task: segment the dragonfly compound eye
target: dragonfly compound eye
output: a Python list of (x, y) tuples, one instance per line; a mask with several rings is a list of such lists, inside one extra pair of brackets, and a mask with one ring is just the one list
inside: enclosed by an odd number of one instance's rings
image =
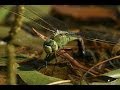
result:
[(56, 42), (57, 41), (55, 41), (51, 39), (50, 39), (46, 41), (45, 41), (43, 46), (46, 53), (50, 53), (54, 52), (58, 50), (58, 46)]
[(51, 46), (44, 45), (44, 48), (45, 52), (49, 54), (50, 53), (52, 53), (52, 49)]

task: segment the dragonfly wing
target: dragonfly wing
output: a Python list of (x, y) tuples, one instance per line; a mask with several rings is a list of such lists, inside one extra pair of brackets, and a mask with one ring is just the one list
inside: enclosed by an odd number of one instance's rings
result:
[[(23, 27), (26, 31), (30, 32), (32, 31), (32, 27), (39, 31), (46, 32), (46, 30), (51, 32), (53, 33), (54, 32), (58, 29), (59, 30), (66, 30), (68, 29), (63, 22), (49, 15), (49, 9), (46, 13), (43, 11), (45, 7), (44, 5), (36, 5), (38, 6), (32, 5), (25, 5), (24, 7), (25, 9), (23, 14), (21, 14), (24, 18), (25, 16)], [(7, 5), (3, 6), (4, 8), (8, 10), (8, 9), (10, 10), (10, 13), (14, 13), (15, 14), (14, 10), (15, 6), (16, 5), (11, 6), (13, 5)], [(10, 9), (8, 8), (12, 8), (14, 9)], [(49, 7), (50, 9), (50, 6)]]
[[(49, 9), (48, 12), (46, 12), (46, 15), (44, 15), (45, 14), (45, 10), (42, 8), (43, 10), (41, 10), (41, 12), (40, 12), (40, 9), (36, 9), (36, 6), (35, 5), (29, 5), (29, 6), (26, 6), (27, 9), (29, 9), (29, 11), (33, 12), (34, 14), (36, 14), (37, 16), (42, 17), (43, 20), (46, 21), (49, 24), (49, 26), (51, 26), (54, 27), (52, 29), (55, 28), (54, 30), (57, 30), (58, 29), (58, 30), (62, 30), (65, 31), (68, 30), (68, 25), (64, 23), (64, 22), (52, 16), (50, 13), (50, 10), (51, 10), (51, 6), (49, 6)], [(37, 7), (37, 8), (43, 7), (44, 5), (41, 5)], [(44, 11), (43, 11), (44, 10)], [(37, 13), (36, 13), (37, 12)]]
[(120, 38), (120, 32), (115, 30), (109, 30), (111, 29), (107, 30), (109, 29), (106, 30), (102, 29), (98, 30), (100, 29), (88, 28), (82, 28), (81, 30), (81, 34), (79, 35), (83, 35), (81, 36), (88, 40), (93, 40), (91, 41), (95, 40), (93, 41), (97, 40), (96, 41), (104, 42), (108, 43), (115, 44), (118, 42), (119, 42)]

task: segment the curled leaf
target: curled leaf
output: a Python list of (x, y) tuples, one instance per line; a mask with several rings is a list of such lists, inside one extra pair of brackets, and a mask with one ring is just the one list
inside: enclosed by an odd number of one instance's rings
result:
[(111, 71), (102, 75), (107, 76), (114, 78), (120, 78), (120, 69), (116, 69), (116, 70)]

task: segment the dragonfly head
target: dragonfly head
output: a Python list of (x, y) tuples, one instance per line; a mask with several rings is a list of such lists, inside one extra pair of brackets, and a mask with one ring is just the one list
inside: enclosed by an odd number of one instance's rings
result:
[(43, 47), (46, 53), (49, 54), (54, 52), (58, 50), (58, 44), (56, 43), (57, 42), (51, 39), (49, 39), (45, 41), (43, 45)]

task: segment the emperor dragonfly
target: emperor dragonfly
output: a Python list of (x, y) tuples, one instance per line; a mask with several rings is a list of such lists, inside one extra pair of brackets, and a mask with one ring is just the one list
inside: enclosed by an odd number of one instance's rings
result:
[[(113, 44), (117, 43), (120, 37), (117, 34), (117, 37), (113, 37), (116, 35), (111, 35), (114, 33), (112, 32), (110, 36), (114, 36), (110, 38), (105, 38), (108, 37), (108, 33), (107, 32), (103, 32), (99, 33), (94, 31), (96, 30), (92, 30), (94, 28), (90, 29), (93, 31), (88, 30), (87, 29), (88, 33), (83, 28), (82, 33), (84, 34), (81, 38), (81, 33), (76, 34), (74, 33), (68, 32), (68, 28), (64, 26), (66, 25), (55, 18), (49, 16), (48, 18), (44, 18), (44, 20), (41, 16), (41, 11), (38, 7), (37, 9), (36, 6), (31, 6), (27, 5), (25, 6), (26, 14), (21, 15), (26, 18), (30, 21), (32, 21), (32, 23), (28, 25), (29, 24), (24, 23), (23, 28), (28, 32), (32, 32), (32, 28), (36, 28), (34, 29), (41, 31), (42, 29), (40, 28), (44, 28), (45, 30), (43, 31), (49, 31), (51, 32), (52, 36), (50, 36), (50, 38), (44, 42), (43, 46), (45, 51), (47, 54), (46, 59), (47, 57), (47, 61), (49, 61), (48, 58), (50, 55), (60, 49), (64, 48), (64, 44), (65, 45), (69, 42), (74, 40), (78, 40), (81, 44), (81, 52), (84, 57), (85, 53), (85, 47), (82, 37), (87, 36), (86, 39), (88, 40), (92, 40), (105, 42)], [(35, 21), (35, 17), (39, 18), (39, 22)], [(18, 14), (12, 11), (9, 11), (16, 14)], [(91, 32), (92, 34), (90, 36), (89, 32)], [(44, 26), (42, 25), (44, 22)], [(52, 25), (50, 24), (51, 22), (52, 24)], [(47, 32), (46, 32), (46, 34), (47, 36)]]
[[(51, 32), (52, 32), (52, 36), (47, 40), (44, 42), (43, 47), (45, 51), (47, 54), (46, 58), (48, 58), (49, 55), (56, 52), (58, 50), (64, 48), (64, 44), (65, 45), (69, 42), (74, 40), (78, 40), (79, 42), (80, 44), (81, 42), (81, 52), (84, 56), (85, 52), (85, 47), (82, 37), (79, 35), (78, 37), (76, 34), (69, 32), (65, 31), (61, 31), (64, 29), (60, 29), (60, 31), (58, 28), (54, 28), (56, 27), (52, 25), (47, 21), (46, 21), (42, 18), (41, 17), (38, 12), (37, 14), (34, 10), (30, 9), (30, 8), (34, 6), (25, 6), (25, 7), (27, 14), (25, 14), (21, 15), (26, 18), (31, 21), (32, 21), (32, 24), (34, 24), (29, 26), (25, 23), (23, 26), (24, 29), (29, 31), (33, 28), (37, 29), (37, 30), (42, 27), (43, 28)], [(61, 22), (58, 20), (52, 17), (52, 18), (50, 17), (52, 20), (53, 21), (56, 23), (58, 23), (58, 26), (62, 27), (63, 23), (61, 26)], [(39, 22), (35, 22), (35, 19), (32, 17), (30, 15), (34, 15), (42, 21)], [(15, 11), (10, 10), (11, 13), (18, 14), (14, 12)], [(40, 23), (43, 23), (47, 25), (45, 28), (44, 26)], [(7, 7), (3, 6), (3, 8), (8, 9)], [(46, 28), (48, 26), (50, 28)], [(28, 13), (30, 14), (29, 16)], [(68, 29), (67, 27), (66, 30)], [(37, 10), (36, 8), (35, 10)], [(48, 59), (47, 61), (49, 61)], [(50, 29), (51, 28), (53, 29)]]

